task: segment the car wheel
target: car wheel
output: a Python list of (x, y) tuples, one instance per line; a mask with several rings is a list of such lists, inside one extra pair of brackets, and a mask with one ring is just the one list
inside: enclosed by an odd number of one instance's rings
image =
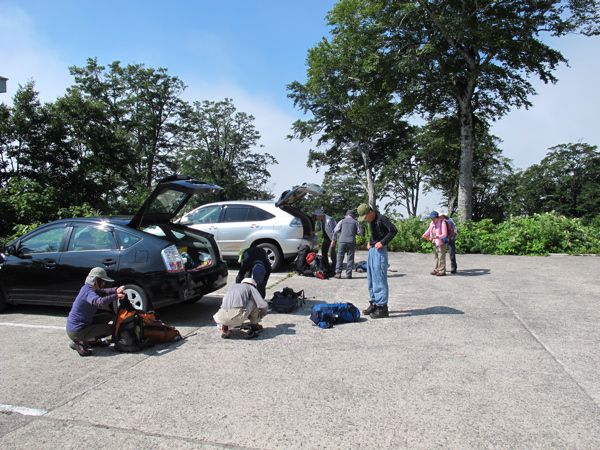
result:
[(127, 296), (133, 307), (136, 309), (144, 311), (148, 311), (150, 306), (148, 300), (147, 296), (144, 290), (140, 287), (134, 284), (128, 284), (124, 286), (124, 292)]
[(262, 248), (266, 251), (269, 262), (270, 262), (272, 271), (275, 271), (279, 269), (282, 263), (283, 257), (279, 249), (276, 245), (269, 243), (261, 243), (256, 246)]
[(5, 296), (4, 298), (4, 294), (0, 291), (0, 312), (4, 311), (5, 310), (7, 306), (7, 302)]

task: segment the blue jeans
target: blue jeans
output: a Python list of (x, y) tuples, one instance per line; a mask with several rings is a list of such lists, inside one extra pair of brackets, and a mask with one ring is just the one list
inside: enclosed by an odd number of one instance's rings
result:
[(338, 245), (336, 273), (341, 273), (345, 254), (347, 254), (348, 258), (346, 268), (346, 273), (348, 277), (352, 276), (352, 272), (354, 268), (354, 257), (356, 244), (352, 243), (347, 243), (340, 242)]
[(388, 284), (387, 280), (388, 256), (387, 247), (383, 246), (379, 251), (375, 247), (371, 247), (368, 252), (367, 267), (368, 289), (370, 297), (370, 302), (379, 306), (387, 305), (388, 301)]

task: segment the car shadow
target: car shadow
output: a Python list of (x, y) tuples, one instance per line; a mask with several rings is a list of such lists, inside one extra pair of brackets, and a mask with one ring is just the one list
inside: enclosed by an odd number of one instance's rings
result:
[(464, 314), (464, 312), (460, 310), (453, 308), (445, 306), (434, 306), (432, 307), (424, 308), (420, 309), (404, 310), (399, 310), (389, 311), (389, 317), (406, 317), (426, 315), (449, 314)]
[(459, 270), (454, 274), (451, 275), (453, 276), (477, 276), (488, 275), (491, 273), (490, 269), (461, 269), (463, 270)]

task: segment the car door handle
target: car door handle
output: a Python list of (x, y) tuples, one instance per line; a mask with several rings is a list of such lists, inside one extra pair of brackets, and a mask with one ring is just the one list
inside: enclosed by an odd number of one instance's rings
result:
[(44, 268), (47, 269), (51, 270), (56, 268), (57, 264), (54, 260), (44, 260)]
[(260, 228), (260, 225), (255, 224), (253, 224), (249, 226), (251, 227), (249, 228)]
[(117, 261), (111, 258), (109, 258), (102, 261), (105, 266), (110, 266), (115, 264), (116, 262)]

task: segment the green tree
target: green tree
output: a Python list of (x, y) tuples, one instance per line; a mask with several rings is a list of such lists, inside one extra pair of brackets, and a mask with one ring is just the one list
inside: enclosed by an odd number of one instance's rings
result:
[(356, 172), (363, 173), (370, 205), (376, 205), (378, 197), (376, 190), (377, 177), (385, 164), (400, 148), (398, 142), (403, 139), (408, 126), (402, 119), (402, 113), (395, 104), (391, 90), (386, 87), (387, 78), (377, 55), (377, 41), (371, 38), (377, 33), (365, 28), (365, 33), (353, 34), (349, 43), (347, 25), (343, 18), (346, 14), (351, 14), (352, 5), (348, 6), (347, 2), (341, 2), (326, 16), (331, 27), (331, 39), (324, 39), (308, 51), (307, 66), (307, 81), (303, 83), (295, 81), (288, 85), (288, 95), (299, 109), (312, 115), (309, 119), (296, 121), (293, 125), (291, 137), (303, 140), (316, 138), (316, 144), (309, 154), (308, 165), (316, 167), (330, 166), (335, 172), (343, 165)]
[(272, 155), (255, 151), (259, 146), (260, 134), (254, 126), (254, 116), (238, 111), (230, 98), (215, 102), (210, 101), (196, 102), (188, 110), (184, 118), (184, 123), (187, 139), (176, 159), (182, 172), (206, 182), (213, 182), (224, 188), (221, 199), (271, 199), (272, 195), (267, 186), (270, 176), (267, 166), (278, 163)]
[[(475, 146), (474, 133), (474, 115), (483, 120), (498, 119), (514, 106), (531, 106), (529, 98), (535, 91), (528, 78), (535, 75), (545, 82), (556, 82), (553, 70), (567, 59), (542, 41), (543, 36), (561, 36), (575, 31), (589, 35), (598, 33), (599, 6), (597, 0), (543, 1), (524, 0), (484, 2), (473, 0), (387, 0), (340, 0), (328, 16), (334, 38), (339, 44), (337, 51), (344, 54), (352, 67), (359, 69), (369, 64), (380, 73), (373, 79), (386, 78), (379, 86), (390, 91), (402, 105), (403, 110), (426, 114), (431, 117), (456, 115), (460, 124), (460, 163), (458, 205), (462, 221), (472, 217), (473, 162)], [(329, 72), (329, 77), (345, 79), (338, 70)], [(312, 61), (309, 52), (309, 68)]]
[(531, 166), (520, 174), (514, 208), (514, 213), (529, 215), (554, 211), (569, 217), (577, 217), (592, 218), (597, 215), (600, 208), (600, 153), (597, 147), (586, 143), (570, 143), (555, 146), (549, 149), (547, 156), (539, 163)]

